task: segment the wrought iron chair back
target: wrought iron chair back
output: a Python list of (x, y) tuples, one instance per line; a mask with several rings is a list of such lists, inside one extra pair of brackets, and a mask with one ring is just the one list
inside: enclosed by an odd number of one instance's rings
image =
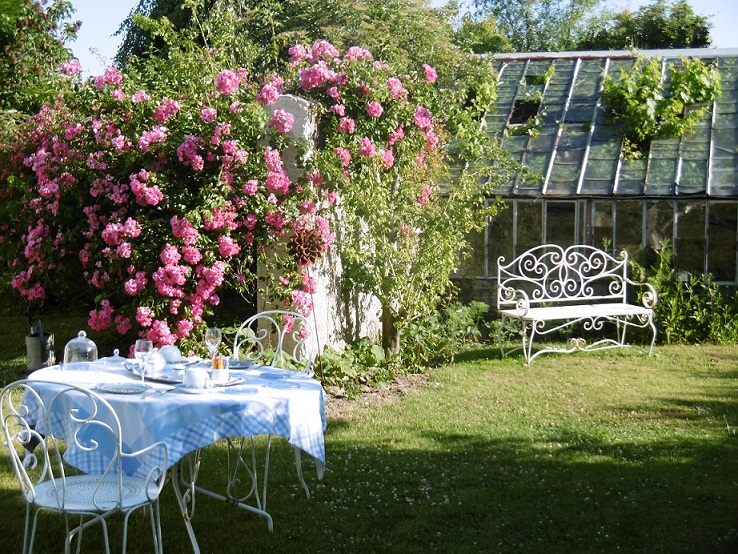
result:
[(233, 358), (239, 360), (247, 360), (277, 368), (298, 370), (313, 376), (314, 342), (314, 331), (307, 318), (298, 313), (281, 310), (270, 310), (255, 314), (241, 324), (234, 337)]
[[(166, 446), (160, 442), (138, 452), (127, 453), (123, 450), (120, 421), (114, 409), (104, 398), (90, 390), (66, 384), (21, 379), (5, 387), (0, 393), (0, 413), (5, 443), (9, 449), (11, 465), (20, 486), (21, 495), (26, 505), (26, 517), (23, 552), (32, 552), (40, 512), (54, 512), (65, 516), (67, 533), (64, 552), (69, 552), (75, 536), (80, 543), (84, 529), (96, 523), (102, 524), (106, 553), (109, 549), (106, 518), (115, 513), (124, 514), (123, 539), (123, 552), (126, 548), (128, 519), (132, 512), (143, 507), (149, 507), (155, 551), (162, 552), (158, 499), (166, 477)], [(70, 516), (79, 517), (79, 525), (70, 528)], [(87, 468), (88, 474), (75, 468)]]

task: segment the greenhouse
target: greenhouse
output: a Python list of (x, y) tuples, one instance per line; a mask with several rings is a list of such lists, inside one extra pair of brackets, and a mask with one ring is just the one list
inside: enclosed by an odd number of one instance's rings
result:
[[(496, 54), (493, 61), (498, 74), (498, 97), (485, 116), (488, 131), (500, 137), (501, 145), (528, 171), (511, 175), (497, 191), (508, 207), (474, 238), (474, 255), (460, 267), (457, 277), (470, 278), (479, 300), (489, 293), (486, 280), (495, 278), (498, 256), (508, 259), (540, 243), (605, 245), (614, 251), (648, 248), (658, 250), (667, 238), (673, 244), (676, 268), (691, 274), (711, 274), (717, 283), (738, 284), (738, 49), (670, 50), (508, 54)], [(622, 72), (631, 70), (639, 59), (656, 59), (660, 63), (664, 89), (668, 91), (673, 74), (688, 60), (699, 59), (707, 66), (717, 67), (722, 90), (690, 132), (679, 138), (654, 138), (639, 158), (625, 155), (623, 137), (608, 115), (602, 100), (603, 82), (608, 78), (615, 80)]]

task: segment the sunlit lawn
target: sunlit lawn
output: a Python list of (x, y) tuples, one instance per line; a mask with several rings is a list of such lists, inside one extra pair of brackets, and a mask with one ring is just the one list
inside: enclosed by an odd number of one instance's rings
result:
[[(274, 445), (268, 506), (276, 524), (271, 534), (261, 518), (199, 496), (193, 523), (203, 552), (570, 552), (738, 552), (738, 384), (738, 349), (734, 346), (658, 347), (652, 359), (634, 351), (542, 356), (527, 369), (518, 357), (500, 361), (495, 350), (480, 350), (436, 371), (428, 385), (412, 390), (400, 401), (359, 406), (341, 419), (329, 421), (326, 437), (327, 467), (324, 481), (318, 484), (312, 463), (303, 463), (314, 498), (304, 498), (294, 473), (292, 452), (281, 439)], [(5, 455), (0, 452), (1, 552), (21, 550), (22, 506), (10, 476)], [(187, 535), (169, 486), (162, 498), (165, 549), (179, 553), (188, 549)], [(49, 516), (43, 520), (37, 552), (60, 552), (64, 524)], [(216, 488), (225, 457), (221, 444), (206, 450), (201, 482)], [(139, 516), (134, 522), (129, 552), (151, 551), (148, 523)], [(99, 552), (101, 543), (96, 533), (88, 532), (83, 545), (86, 552)], [(112, 528), (114, 549), (120, 538)]]

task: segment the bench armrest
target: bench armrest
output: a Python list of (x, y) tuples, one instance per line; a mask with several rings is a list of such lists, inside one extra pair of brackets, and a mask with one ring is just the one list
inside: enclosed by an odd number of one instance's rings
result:
[(526, 292), (522, 290), (500, 285), (498, 293), (498, 307), (500, 300), (508, 303), (510, 302), (515, 301), (515, 308), (518, 315), (522, 317), (526, 316), (530, 307), (530, 301)]
[(641, 299), (643, 304), (646, 308), (653, 309), (656, 305), (658, 301), (658, 294), (655, 288), (649, 283), (636, 282), (626, 278), (625, 281), (630, 285), (640, 287), (648, 289), (644, 291), (643, 290)]

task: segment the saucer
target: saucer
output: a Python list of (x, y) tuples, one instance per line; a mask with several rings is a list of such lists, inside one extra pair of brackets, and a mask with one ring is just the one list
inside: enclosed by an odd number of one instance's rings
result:
[(200, 388), (186, 386), (182, 384), (179, 384), (175, 386), (178, 391), (190, 394), (205, 394), (220, 391), (224, 389), (218, 387)]
[(152, 387), (141, 383), (100, 383), (95, 388), (96, 390), (104, 393), (119, 394), (139, 394), (148, 391)]

